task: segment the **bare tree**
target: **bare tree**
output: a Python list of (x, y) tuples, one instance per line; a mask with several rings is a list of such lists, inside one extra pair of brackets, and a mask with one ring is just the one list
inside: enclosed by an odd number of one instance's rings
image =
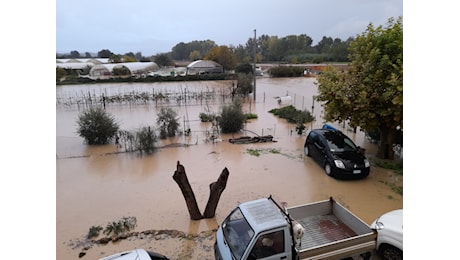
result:
[(195, 196), (187, 177), (184, 166), (180, 164), (179, 160), (177, 163), (177, 168), (175, 172), (174, 173), (173, 178), (179, 186), (185, 199), (190, 216), (192, 220), (198, 220), (203, 218), (197, 204)]
[(224, 168), (219, 177), (217, 181), (210, 184), (210, 193), (207, 205), (203, 216), (198, 207), (194, 193), (187, 178), (184, 166), (183, 167), (178, 160), (177, 165), (177, 169), (174, 173), (173, 178), (179, 186), (185, 199), (190, 216), (192, 220), (198, 220), (204, 218), (212, 218), (215, 216), (215, 212), (222, 193), (226, 187), (227, 182), (229, 174), (228, 168)]
[(219, 177), (217, 181), (212, 183), (209, 185), (210, 189), (210, 195), (205, 210), (203, 217), (206, 218), (212, 218), (215, 216), (215, 212), (222, 193), (226, 187), (227, 182), (229, 174), (228, 168), (224, 168)]

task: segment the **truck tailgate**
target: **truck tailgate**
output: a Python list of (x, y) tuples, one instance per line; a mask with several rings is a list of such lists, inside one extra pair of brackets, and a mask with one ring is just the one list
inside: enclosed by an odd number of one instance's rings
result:
[(301, 259), (317, 258), (324, 259), (339, 259), (356, 253), (358, 254), (373, 250), (376, 242), (376, 234), (369, 226), (347, 209), (332, 199), (294, 207), (288, 209), (290, 216), (299, 222), (305, 229), (304, 235), (301, 240), (301, 246), (296, 247)]

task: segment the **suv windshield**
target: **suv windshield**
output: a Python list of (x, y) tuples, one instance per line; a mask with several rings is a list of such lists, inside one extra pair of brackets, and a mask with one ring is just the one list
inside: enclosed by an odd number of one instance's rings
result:
[(223, 224), (223, 231), (224, 237), (230, 248), (235, 259), (241, 259), (242, 256), (249, 243), (254, 235), (254, 231), (244, 217), (239, 208), (236, 208), (226, 219)]
[(334, 132), (325, 132), (324, 135), (327, 141), (330, 151), (334, 152), (338, 152), (357, 151), (357, 147), (353, 142), (353, 141), (346, 136), (341, 134), (338, 134)]

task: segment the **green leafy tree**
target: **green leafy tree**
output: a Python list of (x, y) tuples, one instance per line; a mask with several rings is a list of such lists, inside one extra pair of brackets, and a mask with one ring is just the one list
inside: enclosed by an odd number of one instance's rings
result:
[(317, 100), (324, 102), (325, 119), (329, 121), (337, 121), (341, 122), (347, 120), (352, 127), (360, 126), (364, 131), (370, 131), (378, 129), (381, 135), (381, 140), (377, 157), (387, 159), (394, 159), (392, 146), (395, 141), (397, 128), (403, 128), (403, 33), (402, 16), (397, 19), (389, 18), (386, 28), (379, 26), (375, 28), (372, 24), (368, 25), (367, 30), (350, 43), (349, 52), (350, 63), (348, 71), (344, 72), (329, 68), (318, 78), (318, 93)]
[(159, 127), (160, 133), (160, 137), (161, 139), (165, 139), (168, 137), (173, 137), (179, 129), (180, 124), (179, 123), (177, 116), (177, 112), (171, 108), (169, 107), (162, 107), (159, 112), (157, 120), (157, 126)]
[(236, 100), (231, 104), (225, 105), (221, 108), (221, 112), (220, 116), (218, 120), (219, 125), (223, 133), (235, 133), (241, 130), (243, 127), (245, 119), (245, 116), (242, 110), (242, 104), (240, 100)]
[(86, 110), (79, 114), (77, 122), (78, 126), (77, 132), (80, 136), (84, 138), (88, 144), (107, 144), (116, 134), (120, 126), (114, 121), (116, 120), (101, 107), (93, 107)]

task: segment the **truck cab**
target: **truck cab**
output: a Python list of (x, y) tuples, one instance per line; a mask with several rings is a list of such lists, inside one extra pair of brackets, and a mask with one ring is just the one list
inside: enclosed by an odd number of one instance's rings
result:
[(287, 219), (278, 206), (268, 199), (264, 198), (244, 203), (232, 211), (227, 218), (223, 221), (218, 230), (216, 235), (215, 254), (217, 259), (258, 259), (262, 258), (267, 259), (292, 259), (292, 244), (290, 225)]

